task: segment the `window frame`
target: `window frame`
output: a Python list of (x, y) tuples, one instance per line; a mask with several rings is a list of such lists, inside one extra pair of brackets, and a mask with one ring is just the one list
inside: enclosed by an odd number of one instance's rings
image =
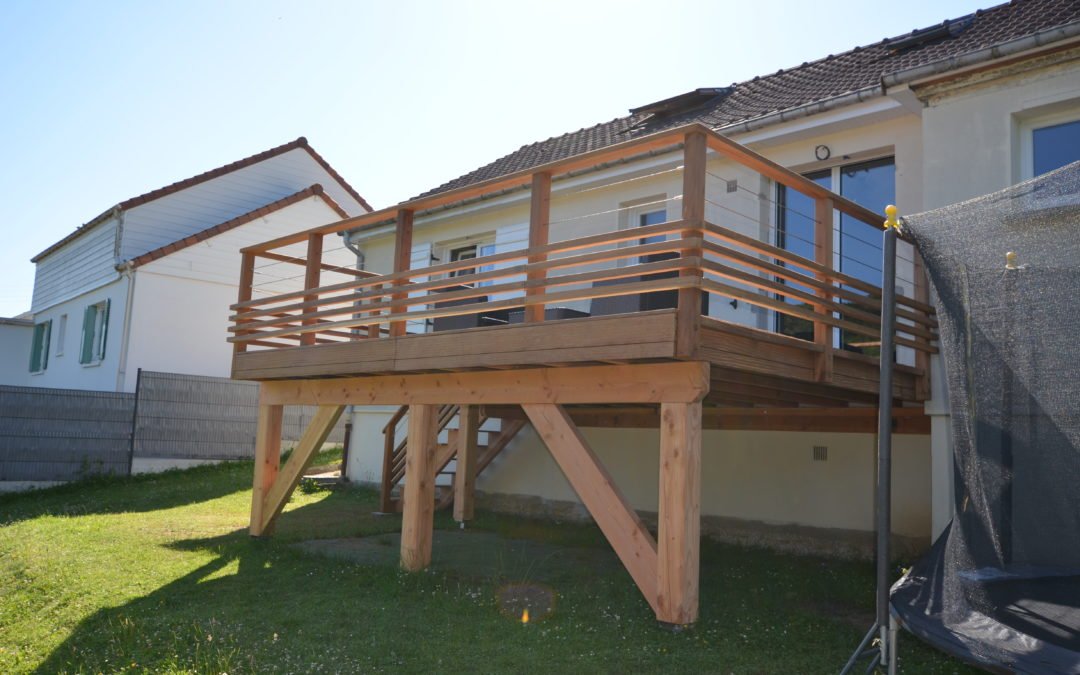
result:
[(1035, 177), (1034, 172), (1034, 141), (1035, 131), (1041, 129), (1080, 121), (1080, 111), (1076, 107), (1055, 113), (1024, 119), (1019, 124), (1020, 148), (1020, 173), (1017, 182), (1021, 182)]
[(54, 355), (61, 358), (64, 354), (64, 344), (66, 340), (66, 335), (68, 320), (68, 314), (64, 313), (59, 318), (57, 339), (56, 339)]
[[(849, 156), (849, 159), (827, 166), (798, 171), (799, 175), (805, 177), (829, 172), (829, 185), (828, 189), (838, 194), (842, 194), (842, 175), (844, 168), (892, 159), (894, 170), (894, 189), (895, 191), (896, 152), (891, 152), (866, 156)], [(831, 269), (842, 270), (844, 254), (842, 249), (843, 241), (843, 214), (838, 210), (834, 210), (831, 223), (833, 260)], [(784, 222), (782, 216), (782, 205), (786, 203), (785, 195), (780, 193), (788, 187), (774, 181), (773, 193), (775, 206), (773, 216), (775, 223), (773, 230), (771, 243), (779, 248), (784, 248), (781, 237)], [(770, 322), (772, 332), (789, 335), (780, 331), (782, 318), (780, 311), (772, 310), (772, 318)], [(832, 330), (834, 349), (842, 349), (843, 341), (842, 330)]]
[[(84, 367), (97, 367), (105, 360), (108, 334), (108, 325), (111, 302), (108, 298), (86, 306), (84, 313), (84, 322), (80, 344), (80, 364)], [(86, 328), (86, 321), (90, 309), (94, 309), (94, 324), (92, 332), (88, 332)], [(87, 335), (90, 335), (91, 344), (89, 357), (87, 357), (86, 342)]]

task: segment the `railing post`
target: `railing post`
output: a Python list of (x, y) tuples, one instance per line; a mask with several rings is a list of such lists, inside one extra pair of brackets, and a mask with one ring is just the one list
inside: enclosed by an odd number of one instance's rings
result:
[[(243, 252), (242, 257), (239, 282), (238, 287), (238, 303), (246, 302), (252, 299), (253, 277), (254, 273), (255, 253)], [(236, 342), (234, 345), (234, 354), (244, 353), (248, 346), (242, 342)], [(237, 325), (245, 322), (244, 319), (239, 318), (235, 321)], [(239, 331), (235, 334), (238, 337), (244, 334), (244, 332)], [(243, 313), (247, 310), (239, 309), (238, 315)]]
[[(533, 254), (534, 250), (549, 243), (551, 174), (546, 172), (533, 174), (532, 180), (529, 236), (529, 264), (546, 261), (546, 254)], [(526, 297), (544, 294), (543, 281), (546, 277), (546, 270), (529, 271), (527, 278)], [(544, 320), (545, 308), (544, 304), (526, 304), (524, 322), (538, 322)]]
[[(319, 287), (320, 283), (323, 245), (323, 235), (319, 233), (308, 234), (304, 287), (307, 292)], [(317, 332), (301, 333), (300, 345), (315, 345)], [(311, 293), (302, 297), (305, 303), (318, 300), (318, 293)], [(302, 326), (313, 325), (317, 323), (319, 319), (303, 319)], [(311, 313), (317, 311), (317, 307), (306, 307), (301, 313)]]
[[(394, 273), (401, 273), (410, 270), (413, 230), (413, 211), (409, 209), (399, 209), (397, 215), (394, 262)], [(406, 335), (406, 321), (399, 321), (390, 322), (389, 333), (391, 337)], [(408, 292), (398, 292), (391, 295), (392, 300), (398, 300), (408, 297)], [(407, 279), (398, 279), (393, 282), (395, 286), (402, 286), (407, 284)], [(391, 308), (389, 313), (396, 313), (395, 309)]]
[[(702, 238), (704, 230), (707, 138), (702, 131), (694, 131), (686, 134), (684, 140), (684, 155), (682, 217), (688, 229), (683, 231), (682, 238)], [(678, 289), (678, 301), (675, 354), (680, 357), (692, 358), (697, 350), (702, 304), (702, 291), (700, 287)], [(696, 269), (684, 269), (679, 272), (681, 277), (702, 278), (702, 271), (700, 267)], [(681, 257), (703, 257), (703, 249), (683, 249)]]
[[(817, 198), (815, 202), (815, 230), (814, 234), (815, 260), (819, 265), (832, 269), (834, 264), (833, 243), (833, 224), (834, 204), (831, 198)], [(830, 382), (833, 376), (833, 327), (821, 321), (814, 321), (814, 342), (821, 350), (817, 357), (815, 367), (815, 379), (820, 382)], [(825, 305), (819, 305), (815, 309), (818, 314), (826, 315), (830, 312)], [(825, 275), (818, 272), (817, 277), (824, 284), (831, 285), (831, 280)], [(826, 300), (831, 299), (827, 291), (819, 289), (816, 294)]]
[[(380, 337), (381, 331), (381, 325), (377, 323), (367, 325), (367, 338), (376, 338)], [(369, 302), (373, 304), (381, 301), (386, 296), (373, 296)], [(372, 310), (366, 314), (370, 318), (378, 315), (382, 312), (379, 310)], [(372, 290), (381, 290), (384, 286), (381, 284), (377, 284), (372, 287)]]

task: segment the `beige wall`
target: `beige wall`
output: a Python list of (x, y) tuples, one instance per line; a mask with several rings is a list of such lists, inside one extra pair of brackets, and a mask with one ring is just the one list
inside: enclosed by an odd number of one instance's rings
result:
[[(874, 437), (864, 434), (709, 432), (704, 437), (702, 514), (776, 525), (794, 525), (865, 532), (873, 530)], [(681, 155), (670, 155), (553, 184), (551, 241), (557, 241), (631, 226), (629, 204), (666, 200), (669, 219), (680, 216)], [(828, 165), (812, 161), (815, 144), (830, 145), (834, 164), (892, 155), (896, 156), (898, 202), (906, 212), (920, 210), (923, 190), (919, 118), (915, 114), (894, 110), (884, 118), (874, 117), (864, 126), (837, 128), (796, 140), (762, 142), (759, 149), (778, 162), (805, 171)], [(771, 241), (775, 210), (773, 186), (755, 173), (710, 154), (706, 217), (711, 221)], [(527, 428), (481, 478), (477, 488), (488, 493), (534, 497), (556, 501), (578, 501), (571, 488), (532, 430)], [(635, 508), (655, 512), (658, 492), (658, 433), (650, 430), (587, 429), (587, 437)], [(930, 532), (930, 437), (903, 436), (897, 439), (894, 498), (895, 533), (925, 541)], [(437, 243), (493, 233), (501, 226), (528, 222), (528, 192), (522, 192), (417, 220), (413, 243)], [(356, 409), (349, 473), (353, 481), (377, 482), (382, 460), (382, 428), (390, 411)], [(769, 324), (768, 314), (742, 303), (735, 309), (721, 299), (713, 299), (711, 314), (763, 328)], [(369, 271), (390, 272), (393, 236), (386, 234), (362, 242)], [(814, 445), (828, 446), (828, 461), (814, 462), (811, 452)], [(737, 180), (739, 188), (733, 193), (726, 191), (726, 180)]]
[[(926, 208), (936, 208), (993, 192), (1030, 177), (1030, 167), (1025, 168), (1025, 154), (1031, 127), (1045, 120), (1056, 122), (1080, 118), (1080, 68), (1076, 59), (1080, 56), (1080, 50), (1074, 50), (1070, 61), (1046, 64), (1037, 69), (1017, 68), (1006, 76), (991, 79), (985, 76), (963, 86), (940, 87), (923, 93), (928, 97), (928, 105), (923, 114), (923, 132), (925, 140), (925, 168), (924, 179)], [(1067, 53), (1056, 56), (1055, 60), (1070, 58)]]

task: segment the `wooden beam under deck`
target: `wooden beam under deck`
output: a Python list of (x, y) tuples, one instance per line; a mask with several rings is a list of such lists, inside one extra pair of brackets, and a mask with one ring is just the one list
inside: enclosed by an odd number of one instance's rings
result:
[(689, 402), (700, 401), (709, 390), (709, 365), (701, 362), (668, 362), (670, 363), (587, 366), (561, 369), (541, 368), (432, 374), (394, 375), (331, 379), (274, 381), (262, 382), (260, 389), (260, 406), (297, 405), (382, 405), (447, 404), (596, 403)]
[[(440, 371), (474, 372), (493, 369), (509, 370), (602, 363), (676, 363), (677, 317), (673, 309), (649, 312), (533, 323), (346, 342), (336, 344), (248, 351), (234, 355), (233, 378), (264, 381), (292, 379), (401, 375)], [(821, 346), (815, 343), (702, 316), (697, 346), (689, 360), (712, 364), (712, 398), (705, 404), (814, 405), (826, 407), (876, 403), (878, 366), (874, 358), (838, 350), (833, 354), (830, 381), (819, 382)], [(897, 365), (894, 378), (894, 398), (900, 401), (920, 401), (925, 396), (919, 386), (920, 369)], [(501, 401), (477, 400), (482, 405)]]
[[(702, 407), (702, 428), (710, 430), (815, 432), (820, 433), (876, 433), (877, 408), (823, 408), (743, 407)], [(564, 409), (579, 427), (657, 429), (661, 420), (657, 406), (626, 406), (569, 405)], [(930, 420), (921, 407), (893, 408), (893, 433), (905, 435), (930, 435)], [(484, 405), (481, 414), (502, 419), (525, 419), (524, 414), (516, 406)]]

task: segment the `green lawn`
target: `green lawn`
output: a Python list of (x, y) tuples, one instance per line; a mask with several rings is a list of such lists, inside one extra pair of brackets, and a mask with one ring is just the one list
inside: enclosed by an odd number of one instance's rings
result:
[[(94, 482), (23, 495), (0, 497), (0, 672), (202, 672), (560, 672), (836, 673), (863, 632), (872, 606), (872, 566), (703, 543), (700, 620), (694, 629), (677, 634), (660, 629), (626, 572), (616, 565), (562, 565), (544, 561), (513, 561), (466, 570), (405, 574), (390, 564), (364, 565), (302, 552), (290, 544), (307, 539), (363, 536), (397, 531), (399, 516), (373, 516), (377, 494), (366, 489), (296, 492), (271, 540), (253, 541), (246, 533), (251, 463), (142, 477)], [(472, 528), (571, 549), (580, 560), (610, 556), (598, 531), (593, 527), (481, 514)], [(549, 617), (526, 625), (499, 609), (496, 593), (508, 583), (527, 581), (538, 565), (547, 569), (543, 582), (557, 593), (557, 606)], [(901, 667), (907, 673), (967, 673), (964, 667), (902, 636)], [(438, 515), (436, 528), (457, 527), (445, 514)]]

